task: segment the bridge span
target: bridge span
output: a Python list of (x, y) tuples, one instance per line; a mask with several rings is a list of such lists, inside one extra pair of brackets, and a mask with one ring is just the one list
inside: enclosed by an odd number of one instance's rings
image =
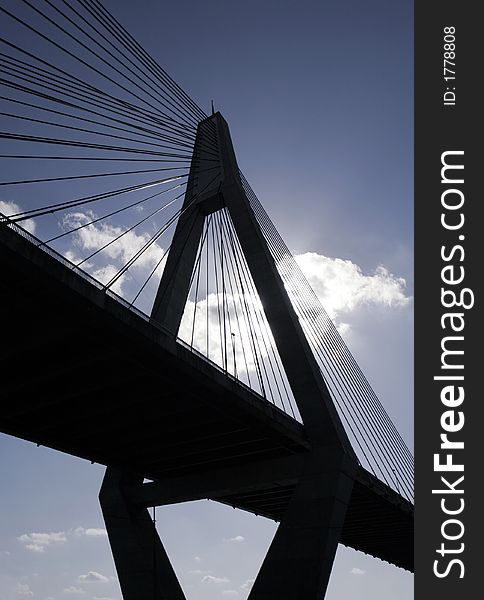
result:
[[(304, 458), (310, 447), (303, 425), (218, 367), (112, 293), (106, 293), (96, 281), (80, 273), (67, 260), (40, 246), (40, 242), (23, 230), (2, 226), (0, 232), (1, 295), (4, 312), (14, 326), (3, 340), (0, 427), (2, 432), (104, 465), (123, 466), (154, 481), (132, 492), (133, 503), (149, 506), (209, 498), (280, 522), (286, 513)], [(413, 570), (413, 505), (362, 467), (358, 469), (341, 537), (341, 543), (408, 570)]]

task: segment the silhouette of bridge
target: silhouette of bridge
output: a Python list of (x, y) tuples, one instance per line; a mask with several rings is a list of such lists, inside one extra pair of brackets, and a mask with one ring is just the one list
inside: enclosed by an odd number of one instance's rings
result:
[(279, 521), (279, 527), (249, 596), (250, 600), (324, 598), (338, 542), (413, 571), (413, 460), (409, 451), (237, 164), (228, 124), (219, 112), (207, 116), (97, 0), (43, 0), (42, 5), (25, 0), (0, 6), (11, 23), (10, 39), (2, 39), (2, 114), (9, 130), (1, 132), (4, 197), (0, 227), (2, 310), (14, 326), (1, 351), (3, 372), (0, 431), (107, 466), (100, 501), (124, 599), (185, 598), (147, 508), (207, 498)]

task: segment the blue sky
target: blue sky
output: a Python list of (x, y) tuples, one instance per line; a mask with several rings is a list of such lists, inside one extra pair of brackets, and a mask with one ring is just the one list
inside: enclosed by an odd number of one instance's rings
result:
[[(293, 251), (405, 439), (412, 444), (413, 344), (412, 300), (413, 290), (412, 208), (413, 132), (413, 38), (412, 3), (406, 0), (332, 1), (206, 1), (180, 0), (175, 3), (140, 1), (117, 0), (105, 4), (156, 59), (208, 113), (211, 99), (229, 122), (240, 166), (289, 247)], [(2, 486), (0, 532), (0, 599), (121, 599), (97, 499), (103, 468), (4, 436), (0, 436)], [(208, 502), (158, 509), (159, 530), (189, 599), (245, 598), (275, 529), (274, 523)], [(403, 571), (340, 546), (327, 597), (334, 600), (350, 597), (377, 600), (405, 600), (412, 597), (412, 577)]]

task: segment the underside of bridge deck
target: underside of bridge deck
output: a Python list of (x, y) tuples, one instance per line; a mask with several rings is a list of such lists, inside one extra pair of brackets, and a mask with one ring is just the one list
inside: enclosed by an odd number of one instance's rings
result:
[[(163, 498), (154, 490), (155, 497), (133, 499), (141, 505), (165, 504), (206, 497), (279, 521), (286, 515), (302, 464), (310, 449), (303, 426), (254, 392), (230, 378), (218, 368), (176, 341), (174, 337), (140, 316), (11, 229), (0, 227), (1, 306), (13, 326), (0, 349), (2, 365), (0, 431), (102, 464), (133, 472), (163, 484)], [(361, 468), (356, 476), (340, 542), (412, 571), (413, 506)], [(231, 473), (232, 482), (223, 478)]]

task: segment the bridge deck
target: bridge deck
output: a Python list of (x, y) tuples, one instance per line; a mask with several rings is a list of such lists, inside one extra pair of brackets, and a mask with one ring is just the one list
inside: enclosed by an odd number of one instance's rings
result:
[[(0, 416), (0, 431), (106, 465), (129, 467), (151, 479), (178, 482), (195, 474), (201, 479), (205, 471), (238, 469), (289, 457), (297, 461), (309, 449), (303, 425), (246, 387), (237, 383), (218, 368), (178, 342), (173, 335), (157, 327), (15, 231), (3, 226), (0, 230), (1, 303), (3, 316), (13, 325), (0, 350), (2, 370)], [(409, 503), (361, 468), (354, 488), (341, 542), (407, 569), (412, 569), (413, 509)], [(283, 516), (296, 481), (294, 474), (279, 478), (276, 473), (262, 484), (250, 485), (233, 493), (221, 490), (200, 495), (278, 520)]]

